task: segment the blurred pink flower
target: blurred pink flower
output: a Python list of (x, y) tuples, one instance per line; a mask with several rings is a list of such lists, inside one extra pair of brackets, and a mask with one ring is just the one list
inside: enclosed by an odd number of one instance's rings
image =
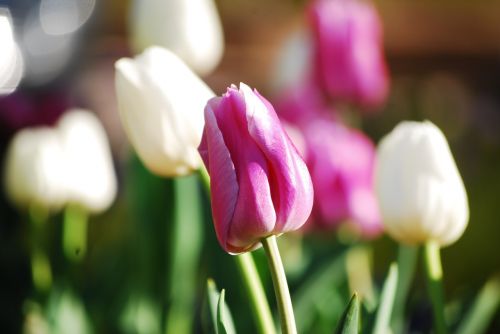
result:
[(303, 124), (323, 116), (329, 115), (335, 117), (333, 109), (327, 106), (323, 94), (314, 86), (306, 81), (298, 85), (284, 90), (276, 99), (275, 106), (280, 118), (294, 124)]
[(313, 71), (316, 79), (320, 85), (332, 98), (355, 103), (367, 107), (376, 107), (385, 102), (390, 85), (383, 53), (382, 36), (382, 25), (376, 10), (370, 2), (358, 0), (315, 0), (309, 8), (309, 17), (312, 30), (314, 54)]
[(217, 237), (224, 250), (231, 253), (239, 253), (249, 251), (258, 247), (262, 238), (298, 229), (305, 223), (311, 212), (313, 201), (313, 193), (310, 175), (304, 162), (282, 127), (272, 105), (257, 92), (244, 84), (240, 84), (240, 89), (232, 85), (222, 97), (211, 98), (205, 109), (205, 127), (199, 151), (210, 175), (212, 210)]
[(371, 140), (361, 132), (347, 127), (339, 122), (334, 122), (328, 119), (319, 119), (308, 124), (303, 128), (303, 132), (306, 148), (306, 161), (310, 171), (315, 191), (315, 206), (313, 210), (313, 217), (317, 226), (328, 227), (334, 226), (347, 219), (365, 236), (374, 236), (381, 232), (382, 228), (378, 206), (374, 192), (374, 177), (375, 147)]

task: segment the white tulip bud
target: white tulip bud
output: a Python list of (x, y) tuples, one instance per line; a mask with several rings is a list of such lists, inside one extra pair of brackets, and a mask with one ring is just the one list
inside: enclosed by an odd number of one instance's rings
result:
[(135, 0), (131, 20), (131, 31), (132, 47), (138, 54), (147, 48), (156, 45), (167, 48), (183, 59), (197, 74), (204, 75), (210, 73), (218, 64), (222, 56), (224, 45), (222, 29), (216, 7), (213, 0)]
[(12, 203), (21, 208), (28, 208), (33, 205), (41, 206), (50, 210), (56, 210), (61, 208), (67, 199), (66, 176), (67, 167), (63, 149), (57, 131), (47, 127), (41, 127), (22, 130), (15, 135), (9, 145), (6, 155), (4, 181), (6, 192)]
[(64, 114), (58, 123), (58, 129), (68, 168), (67, 174), (68, 202), (82, 206), (91, 213), (98, 213), (107, 209), (115, 199), (117, 191), (117, 183), (108, 140), (104, 129), (95, 115), (87, 111), (81, 110), (71, 110)]
[(453, 243), (463, 234), (469, 219), (469, 211), (466, 191), (445, 137), (441, 131), (432, 122), (411, 122), (407, 121), (399, 124), (394, 130), (381, 140), (378, 149), (378, 160), (376, 170), (376, 190), (385, 227), (388, 233), (399, 242), (413, 244), (424, 243), (428, 241), (434, 241), (443, 246)]
[(153, 172), (162, 176), (174, 176), (185, 175), (197, 169), (201, 162), (197, 149), (201, 140), (204, 123), (204, 108), (208, 100), (214, 96), (212, 90), (189, 69), (178, 57), (168, 50), (157, 47), (148, 49), (142, 54), (133, 59), (123, 58), (116, 62), (116, 87), (119, 111), (123, 125), (130, 141), (145, 165)]

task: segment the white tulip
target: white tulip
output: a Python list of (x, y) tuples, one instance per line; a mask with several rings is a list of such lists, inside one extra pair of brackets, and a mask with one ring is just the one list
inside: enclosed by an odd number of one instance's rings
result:
[(178, 57), (168, 50), (157, 47), (152, 47), (134, 59), (122, 58), (116, 62), (116, 87), (119, 109), (122, 122), (129, 139), (143, 162), (152, 172), (164, 176), (177, 176), (187, 174), (197, 169), (201, 162), (197, 149), (201, 140), (204, 123), (204, 108), (208, 100), (215, 95), (210, 88), (193, 73)]
[(57, 127), (67, 163), (67, 174), (68, 202), (76, 204), (93, 213), (101, 212), (107, 209), (115, 199), (117, 191), (117, 183), (108, 140), (104, 129), (96, 116), (85, 110), (71, 110), (64, 114), (58, 123)]
[(6, 188), (6, 193), (15, 206), (22, 208), (28, 208), (33, 205), (53, 210), (61, 209), (67, 199), (66, 176), (67, 167), (63, 149), (57, 131), (47, 127), (40, 127), (20, 131), (14, 137), (10, 143), (7, 151), (4, 178), (4, 184)]
[(378, 149), (378, 161), (376, 169), (376, 188), (385, 228), (390, 235), (400, 242), (412, 244), (424, 243), (428, 241), (437, 242), (441, 247), (455, 242), (463, 233), (469, 220), (469, 209), (465, 188), (444, 135), (435, 125), (428, 121), (422, 122), (407, 122), (401, 123), (389, 134), (381, 140)]
[(10, 77), (10, 73), (13, 63), (15, 63), (16, 51), (16, 44), (13, 33), (12, 25), (10, 17), (9, 12), (4, 9), (0, 7), (0, 45), (2, 45), (2, 52), (0, 52), (0, 84)]
[(1, 48), (0, 55), (0, 95), (9, 94), (16, 89), (22, 77), (24, 69), (23, 57), (14, 37), (14, 33), (9, 10), (1, 7), (0, 8), (0, 44)]
[(308, 79), (308, 76), (311, 71), (310, 64), (313, 64), (312, 56), (312, 43), (310, 37), (305, 29), (293, 31), (284, 41), (278, 52), (277, 60), (275, 63), (275, 69), (271, 81), (275, 89), (279, 91), (297, 86)]
[(170, 49), (182, 59), (196, 72), (201, 75), (208, 74), (217, 66), (222, 56), (224, 45), (222, 29), (216, 7), (212, 0), (135, 0), (133, 6), (133, 12), (131, 18), (131, 31), (132, 47), (138, 54), (147, 48), (156, 45)]

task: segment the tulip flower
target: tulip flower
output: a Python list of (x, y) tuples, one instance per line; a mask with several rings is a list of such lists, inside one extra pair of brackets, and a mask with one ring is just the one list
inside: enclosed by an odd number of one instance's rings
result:
[(274, 74), (271, 79), (274, 88), (281, 91), (292, 88), (302, 83), (308, 79), (310, 75), (312, 61), (311, 57), (312, 45), (311, 38), (305, 29), (297, 29), (289, 34), (282, 43), (278, 51), (277, 58), (275, 62), (275, 67)]
[(239, 89), (233, 84), (222, 97), (216, 97), (210, 100), (205, 109), (205, 128), (199, 150), (210, 176), (212, 206), (215, 228), (218, 240), (223, 249), (230, 253), (240, 253), (256, 249), (263, 238), (298, 229), (304, 224), (311, 212), (313, 200), (313, 191), (310, 177), (307, 167), (285, 132), (271, 104), (256, 91), (241, 83)]
[(210, 73), (218, 64), (222, 56), (224, 44), (222, 28), (215, 4), (212, 0), (135, 0), (133, 6), (133, 12), (131, 18), (131, 36), (133, 49), (138, 53), (149, 47), (156, 45), (167, 48), (181, 58), (184, 62), (198, 74), (203, 75)]
[(60, 209), (65, 203), (67, 199), (66, 175), (67, 167), (65, 156), (57, 131), (47, 127), (41, 127), (22, 130), (15, 134), (7, 150), (4, 180), (7, 195), (16, 206), (27, 209), (32, 206), (37, 206), (52, 210)]
[(312, 28), (315, 61), (314, 68), (316, 79), (321, 87), (333, 98), (347, 101), (371, 107), (380, 105), (387, 97), (389, 85), (387, 71), (382, 48), (382, 28), (380, 19), (373, 5), (367, 1), (353, 0), (315, 0), (309, 8), (309, 17)]
[(2, 50), (0, 53), (0, 95), (9, 94), (15, 90), (21, 79), (23, 74), (23, 58), (19, 48), (14, 37), (13, 26), (11, 20), (10, 13), (8, 9), (0, 7), (0, 45), (2, 45)]
[(162, 176), (174, 176), (185, 175), (197, 169), (201, 163), (197, 149), (201, 139), (204, 124), (203, 115), (203, 109), (206, 102), (215, 95), (206, 84), (197, 77), (181, 60), (170, 51), (157, 47), (152, 47), (134, 59), (122, 58), (115, 64), (116, 70), (116, 89), (121, 120), (129, 139), (143, 162), (152, 172)]
[(315, 206), (313, 210), (314, 224), (323, 228), (333, 227), (344, 221), (349, 221), (351, 225), (365, 236), (374, 236), (382, 231), (379, 209), (374, 190), (375, 147), (371, 140), (359, 131), (348, 128), (340, 123), (323, 118), (315, 121), (304, 126), (303, 134), (306, 145), (306, 161), (310, 171), (315, 191)]
[(422, 122), (407, 122), (401, 123), (389, 134), (381, 140), (378, 150), (378, 162), (376, 168), (376, 190), (379, 200), (384, 225), (390, 235), (400, 242), (410, 244), (419, 244), (431, 241), (435, 242), (441, 246), (446, 246), (456, 241), (463, 233), (467, 225), (469, 213), (466, 191), (446, 139), (442, 132), (435, 125), (428, 121)]
[(117, 183), (108, 140), (104, 129), (98, 119), (88, 111), (75, 109), (65, 113), (58, 123), (58, 129), (66, 160), (67, 172), (68, 201), (73, 204), (77, 204), (90, 212), (97, 213), (106, 210), (115, 199), (117, 191)]

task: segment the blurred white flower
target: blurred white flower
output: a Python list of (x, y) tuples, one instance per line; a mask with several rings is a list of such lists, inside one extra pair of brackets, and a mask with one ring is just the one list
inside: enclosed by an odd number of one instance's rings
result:
[(16, 89), (22, 77), (24, 68), (23, 58), (15, 39), (10, 14), (8, 10), (0, 7), (0, 44), (1, 48), (0, 55), (0, 95), (8, 94)]
[(376, 189), (384, 224), (387, 231), (391, 236), (400, 242), (413, 244), (431, 241), (436, 241), (442, 246), (448, 245), (454, 242), (463, 234), (469, 219), (469, 210), (466, 192), (446, 139), (441, 131), (432, 122), (411, 122), (407, 121), (401, 123), (389, 134), (381, 140), (378, 149), (378, 161), (376, 171)]
[(201, 139), (204, 123), (204, 108), (206, 103), (214, 94), (209, 87), (192, 72), (178, 57), (168, 50), (153, 46), (134, 59), (122, 58), (116, 62), (116, 87), (119, 109), (122, 122), (129, 139), (144, 164), (154, 173), (164, 176), (176, 176), (188, 174), (199, 167), (201, 161), (197, 149)]
[(310, 37), (305, 29), (297, 29), (288, 36), (286, 38), (279, 49), (277, 59), (275, 62), (274, 74), (270, 79), (274, 87), (277, 91), (281, 91), (285, 89), (289, 89), (300, 84), (309, 79), (308, 76), (310, 75), (312, 59), (312, 43)]
[(26, 129), (21, 131), (16, 134), (10, 143), (7, 151), (4, 178), (4, 184), (6, 188), (6, 192), (12, 203), (21, 208), (28, 208), (33, 205), (55, 210), (59, 209), (63, 206), (67, 199), (66, 175), (67, 169), (66, 160), (57, 130), (45, 127)]
[(215, 4), (213, 0), (134, 0), (133, 11), (131, 15), (131, 37), (132, 47), (138, 54), (149, 47), (156, 45), (168, 48), (186, 62), (197, 74), (204, 75), (210, 73), (218, 64), (222, 56), (224, 45), (222, 28)]
[(87, 111), (75, 109), (64, 114), (58, 123), (58, 129), (68, 168), (67, 173), (68, 201), (81, 206), (90, 212), (95, 213), (101, 212), (107, 209), (115, 199), (117, 191), (117, 183), (108, 140), (104, 129), (96, 116)]

